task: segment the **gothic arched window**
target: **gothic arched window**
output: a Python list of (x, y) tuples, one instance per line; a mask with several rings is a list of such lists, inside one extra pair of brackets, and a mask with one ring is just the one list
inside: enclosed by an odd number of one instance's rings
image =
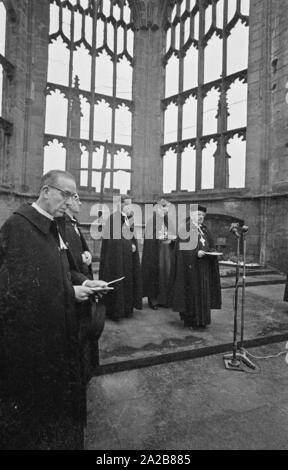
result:
[(82, 190), (114, 191), (126, 194), (130, 189), (131, 184), (132, 132), (132, 85), (134, 34), (131, 19), (131, 12), (127, 0), (50, 0), (50, 34), (46, 112), (44, 172), (54, 168), (67, 169), (75, 175), (79, 186)]
[(171, 7), (166, 27), (166, 50), (164, 55), (165, 77), (165, 96), (163, 100), (164, 118), (164, 142), (162, 148), (164, 175), (164, 192), (185, 190), (196, 191), (203, 189), (225, 189), (245, 186), (246, 123), (247, 119), (247, 85), (249, 0), (175, 0)]
[[(9, 25), (9, 21), (15, 20), (13, 16), (15, 13), (12, 8), (8, 1), (0, 0), (0, 127), (4, 129), (4, 133), (9, 135), (12, 131), (12, 125), (9, 119), (5, 98), (8, 94), (9, 85), (13, 78), (14, 74), (15, 67), (8, 59), (6, 53), (6, 49), (7, 33)], [(10, 7), (8, 12), (7, 4)]]

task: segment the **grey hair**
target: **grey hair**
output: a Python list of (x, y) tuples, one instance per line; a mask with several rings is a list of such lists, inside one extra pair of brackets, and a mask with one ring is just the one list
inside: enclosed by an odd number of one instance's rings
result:
[(58, 183), (58, 179), (61, 175), (62, 176), (66, 177), (75, 181), (75, 180), (74, 176), (70, 173), (66, 171), (60, 170), (51, 170), (46, 173), (41, 177), (40, 184), (40, 190), (41, 192), (42, 187), (49, 184), (53, 185)]

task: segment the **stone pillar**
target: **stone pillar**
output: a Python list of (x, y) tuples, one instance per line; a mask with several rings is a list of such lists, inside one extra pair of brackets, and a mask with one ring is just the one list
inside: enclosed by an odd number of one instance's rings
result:
[(271, 183), (273, 191), (288, 191), (288, 27), (288, 17), (287, 2), (283, 0), (278, 1), (274, 0), (271, 13), (271, 23), (273, 26), (273, 32), (271, 46), (271, 58), (270, 65), (271, 87), (270, 93), (271, 103), (271, 111), (270, 140), (272, 144), (269, 171), (271, 178)]
[(134, 11), (136, 23), (134, 55), (135, 59), (134, 70), (134, 116), (132, 133), (133, 137), (132, 186), (132, 195), (135, 201), (150, 201), (162, 193), (163, 166), (160, 151), (163, 135), (163, 113), (161, 109), (161, 99), (164, 95), (164, 68), (161, 60), (164, 49), (164, 32), (162, 27), (163, 17), (166, 10), (160, 1), (145, 0), (140, 2), (135, 2)]
[(250, 4), (249, 35), (248, 87), (247, 130), (246, 167), (246, 186), (248, 193), (255, 194), (267, 191), (271, 186), (269, 172), (270, 142), (270, 107), (271, 85), (270, 71), (271, 69), (271, 37), (272, 33), (271, 12), (274, 8), (270, 0), (253, 0)]
[(43, 143), (45, 112), (45, 91), (47, 76), (48, 51), (49, 13), (49, 2), (45, 0), (23, 0), (17, 3), (15, 22), (9, 25), (7, 49), (7, 59), (16, 66), (14, 78), (9, 90), (8, 102), (9, 102), (11, 120), (13, 124), (13, 133), (11, 137), (11, 146), (14, 150), (10, 154), (8, 177), (11, 187), (18, 191), (37, 191), (43, 168)]

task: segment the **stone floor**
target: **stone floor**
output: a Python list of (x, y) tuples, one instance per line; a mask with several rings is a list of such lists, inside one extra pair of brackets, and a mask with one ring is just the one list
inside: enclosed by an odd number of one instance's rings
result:
[[(125, 361), (134, 361), (136, 367), (142, 364), (144, 359), (148, 359), (143, 365), (162, 362), (185, 357), (184, 353), (201, 351), (201, 355), (220, 352), (230, 347), (233, 340), (233, 325), (234, 313), (233, 308), (234, 288), (222, 289), (223, 306), (221, 310), (212, 310), (212, 323), (205, 331), (192, 331), (183, 327), (183, 323), (180, 321), (178, 313), (162, 308), (157, 311), (151, 310), (145, 301), (143, 311), (135, 310), (133, 319), (123, 319), (118, 323), (107, 320), (104, 331), (100, 340), (100, 353), (101, 367), (107, 372), (114, 370), (113, 365), (122, 363), (125, 370)], [(244, 338), (249, 346), (256, 346), (272, 340), (281, 340), (288, 339), (288, 303), (282, 301), (284, 289), (284, 284), (275, 284), (259, 286), (247, 286), (245, 292), (245, 307)], [(241, 294), (240, 290), (238, 306), (238, 333), (240, 330)]]
[[(288, 304), (283, 301), (284, 284), (248, 285), (245, 291), (244, 345), (248, 352), (258, 356), (269, 356), (284, 352), (277, 357), (262, 359), (250, 357), (255, 368), (250, 368), (241, 363), (237, 371), (225, 369), (222, 353), (232, 351), (233, 331), (233, 307), (234, 289), (226, 278), (222, 284), (223, 308), (219, 311), (212, 311), (212, 323), (205, 331), (193, 331), (184, 328), (177, 313), (165, 308), (155, 311), (149, 309), (145, 301), (143, 311), (135, 311), (133, 319), (124, 319), (117, 323), (107, 320), (100, 342), (101, 364), (97, 375), (91, 380), (88, 390), (88, 419), (86, 431), (85, 448), (99, 450), (142, 450), (247, 449), (288, 449), (287, 437), (288, 415), (288, 365), (285, 361), (286, 345), (288, 338)], [(240, 290), (238, 310), (238, 333), (240, 328), (241, 295)]]
[[(213, 355), (196, 359), (181, 361), (94, 377), (89, 384), (88, 393), (88, 421), (86, 431), (85, 448), (97, 450), (161, 450), (260, 449), (269, 450), (274, 449), (287, 450), (288, 406), (288, 367), (283, 354), (273, 358), (261, 359), (252, 358), (256, 367), (254, 371), (246, 368), (246, 372), (225, 369), (222, 355)], [(248, 350), (256, 356), (269, 356), (285, 350), (286, 342), (281, 342)], [(256, 294), (252, 292), (251, 302)]]

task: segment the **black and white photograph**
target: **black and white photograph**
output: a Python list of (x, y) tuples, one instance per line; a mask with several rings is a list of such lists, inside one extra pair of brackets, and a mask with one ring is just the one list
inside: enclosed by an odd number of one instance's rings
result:
[(126, 467), (137, 465), (193, 465), (194, 451), (269, 450), (288, 450), (288, 0), (0, 0), (0, 451), (20, 451), (92, 451), (93, 464)]

